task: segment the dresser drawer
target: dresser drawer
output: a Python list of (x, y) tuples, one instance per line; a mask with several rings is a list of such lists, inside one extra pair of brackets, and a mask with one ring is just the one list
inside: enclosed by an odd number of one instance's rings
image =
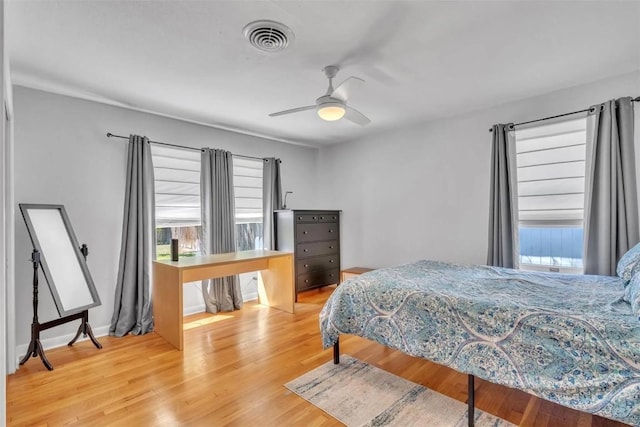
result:
[(321, 222), (338, 222), (338, 215), (334, 213), (330, 214), (324, 214), (324, 213), (318, 215), (318, 221)]
[(311, 272), (306, 274), (302, 274), (297, 276), (297, 290), (303, 290), (326, 285), (335, 284), (339, 282), (339, 269), (331, 269), (331, 270)]
[(307, 273), (312, 271), (323, 270), (327, 270), (339, 267), (339, 256), (336, 254), (332, 255), (312, 258), (303, 259), (296, 262), (296, 274), (302, 274)]
[(299, 258), (305, 258), (338, 253), (338, 240), (331, 240), (333, 241), (328, 241), (308, 243), (301, 243), (296, 246), (296, 256)]
[(296, 233), (298, 242), (304, 242), (336, 239), (338, 232), (338, 223), (324, 222), (326, 223), (306, 223), (296, 224)]
[(320, 215), (316, 214), (296, 214), (295, 217), (295, 222), (298, 223), (313, 222), (317, 222)]

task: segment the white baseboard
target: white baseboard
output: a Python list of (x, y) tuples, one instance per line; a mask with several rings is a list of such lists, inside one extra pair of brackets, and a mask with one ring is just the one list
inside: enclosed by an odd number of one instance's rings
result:
[[(202, 304), (198, 304), (190, 306), (184, 308), (183, 313), (184, 316), (205, 312), (205, 306), (203, 302)], [(244, 302), (256, 300), (258, 299), (257, 291), (253, 293), (243, 294), (243, 300)]]
[(245, 302), (250, 301), (254, 301), (258, 299), (258, 295), (256, 291), (255, 293), (249, 293), (245, 295), (243, 295), (243, 301)]
[[(44, 350), (52, 349), (57, 347), (66, 346), (69, 341), (75, 336), (75, 332), (70, 334), (68, 334), (40, 340)], [(185, 307), (183, 312), (185, 316), (188, 315), (205, 312), (205, 308), (204, 304), (200, 304), (187, 307)], [(95, 338), (109, 335), (109, 331), (110, 325), (106, 325), (92, 328)], [(28, 348), (28, 344), (21, 344), (16, 346), (16, 366), (19, 367), (19, 361), (26, 353)], [(258, 300), (257, 292), (243, 295), (243, 301), (248, 302), (246, 301)], [(77, 342), (88, 340), (90, 338), (81, 336), (80, 337)]]
[(194, 305), (188, 307), (184, 307), (183, 311), (183, 315), (185, 316), (204, 312), (205, 311), (205, 307), (204, 303), (200, 304)]

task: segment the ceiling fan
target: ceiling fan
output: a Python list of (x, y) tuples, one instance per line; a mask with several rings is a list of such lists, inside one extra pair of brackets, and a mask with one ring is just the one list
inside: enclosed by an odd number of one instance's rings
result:
[(323, 72), (329, 81), (329, 85), (326, 94), (316, 99), (316, 104), (282, 111), (269, 114), (272, 117), (315, 109), (319, 117), (327, 121), (335, 121), (344, 118), (352, 122), (362, 126), (369, 124), (370, 120), (357, 110), (347, 104), (348, 93), (355, 88), (361, 85), (365, 81), (357, 77), (352, 76), (346, 79), (334, 89), (332, 82), (340, 67), (331, 65), (323, 68)]

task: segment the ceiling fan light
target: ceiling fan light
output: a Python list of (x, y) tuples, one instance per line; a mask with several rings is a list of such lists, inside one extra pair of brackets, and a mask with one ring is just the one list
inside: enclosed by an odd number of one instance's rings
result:
[(346, 111), (343, 105), (339, 103), (326, 103), (318, 107), (317, 112), (319, 117), (326, 121), (336, 121), (341, 119), (345, 115)]

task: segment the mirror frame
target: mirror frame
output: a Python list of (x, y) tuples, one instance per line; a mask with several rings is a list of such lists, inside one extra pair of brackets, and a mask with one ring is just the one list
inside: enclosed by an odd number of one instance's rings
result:
[[(63, 205), (41, 204), (21, 204), (19, 206), (24, 220), (34, 249), (37, 249), (40, 253), (40, 264), (43, 274), (48, 285), (59, 315), (63, 317), (78, 313), (93, 307), (101, 305), (100, 299), (82, 253), (66, 212)], [(43, 252), (35, 229), (28, 212), (35, 209), (44, 210), (53, 210), (59, 212), (69, 239), (74, 250), (75, 257), (83, 273), (86, 284), (93, 301), (89, 304), (76, 307), (71, 307), (65, 310), (59, 295), (57, 286), (53, 278), (47, 262), (47, 254)]]

